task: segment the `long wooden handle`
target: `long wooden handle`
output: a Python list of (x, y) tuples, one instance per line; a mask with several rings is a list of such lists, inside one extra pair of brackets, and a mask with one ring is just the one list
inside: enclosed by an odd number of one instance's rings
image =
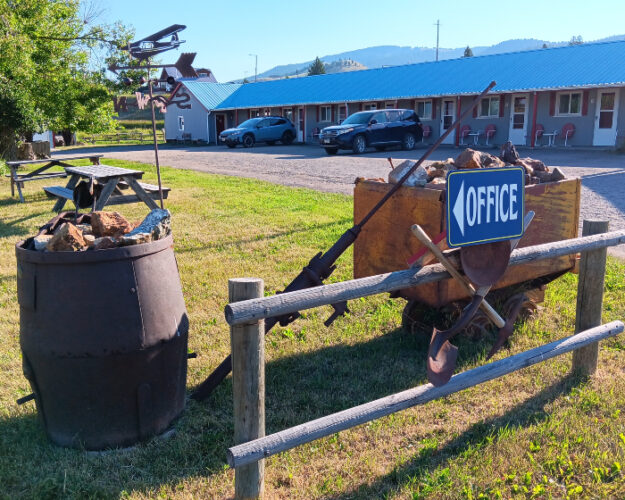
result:
[[(421, 243), (425, 245), (437, 258), (439, 261), (447, 270), (472, 297), (476, 292), (475, 288), (468, 282), (464, 276), (459, 273), (448, 259), (444, 255), (440, 249), (436, 246), (425, 232), (417, 223), (411, 227), (413, 233)], [(481, 307), (493, 323), (499, 328), (503, 328), (506, 322), (486, 300), (482, 300)]]

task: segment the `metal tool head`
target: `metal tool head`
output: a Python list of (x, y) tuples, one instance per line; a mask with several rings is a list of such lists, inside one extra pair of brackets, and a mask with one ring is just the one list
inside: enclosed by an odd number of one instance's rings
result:
[(458, 348), (446, 340), (441, 341), (443, 338), (442, 332), (434, 328), (426, 363), (427, 375), (428, 380), (435, 386), (441, 386), (447, 383), (452, 376), (455, 368), (458, 354)]
[(466, 327), (474, 316), (480, 305), (484, 297), (476, 293), (471, 301), (464, 309), (460, 317), (452, 327), (447, 330), (443, 331), (434, 328), (428, 352), (427, 361), (427, 373), (428, 379), (433, 385), (438, 386), (445, 384), (451, 377), (455, 370), (458, 352), (458, 348), (450, 343), (449, 340)]
[(495, 353), (499, 351), (506, 341), (512, 334), (514, 330), (514, 325), (518, 316), (520, 313), (527, 298), (524, 294), (515, 303), (506, 321), (504, 327), (500, 329), (495, 343), (487, 355), (486, 360), (489, 360)]
[(509, 263), (511, 252), (512, 251), (510, 241), (500, 241), (485, 244), (462, 247), (460, 253), (461, 261), (464, 274), (468, 277), (470, 281), (479, 286), (489, 286), (494, 284), (504, 275)]

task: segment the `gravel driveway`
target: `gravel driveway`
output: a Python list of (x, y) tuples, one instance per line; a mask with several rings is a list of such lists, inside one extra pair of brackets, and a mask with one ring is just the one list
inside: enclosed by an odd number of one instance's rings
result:
[[(425, 150), (425, 146), (411, 152), (393, 149), (386, 152), (370, 152), (359, 156), (343, 152), (335, 156), (329, 156), (319, 147), (310, 145), (272, 146), (258, 145), (250, 149), (231, 149), (213, 146), (198, 147), (194, 146), (161, 146), (159, 158), (162, 165), (211, 173), (255, 178), (290, 186), (310, 188), (325, 191), (351, 194), (355, 177), (387, 177), (389, 164), (386, 158), (391, 156), (395, 164), (404, 159), (418, 159)], [(549, 166), (560, 166), (567, 176), (580, 176), (583, 184), (580, 220), (584, 218), (609, 218), (611, 229), (625, 229), (625, 156), (609, 151), (548, 149), (529, 149), (519, 148), (519, 153), (522, 157), (529, 156), (539, 159)], [(155, 162), (153, 150), (147, 146), (89, 148), (58, 152), (64, 156), (83, 154), (87, 152), (101, 152), (107, 157), (151, 163)], [(433, 153), (429, 160), (441, 160), (459, 155), (460, 149), (443, 146)], [(610, 253), (625, 258), (625, 245), (610, 249)], [(498, 150), (487, 150), (495, 155)]]

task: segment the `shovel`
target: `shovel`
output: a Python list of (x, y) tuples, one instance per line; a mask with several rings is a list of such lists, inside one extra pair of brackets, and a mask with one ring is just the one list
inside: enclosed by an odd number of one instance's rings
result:
[[(427, 363), (428, 380), (435, 386), (445, 385), (454, 373), (458, 352), (457, 348), (448, 341), (467, 326), (480, 306), (484, 307), (487, 314), (500, 329), (495, 345), (489, 354), (489, 358), (501, 347), (507, 338), (511, 335), (516, 317), (520, 311), (521, 303), (516, 307), (508, 319), (504, 321), (489, 304), (484, 302), (484, 298), (491, 288), (503, 275), (507, 268), (511, 252), (518, 245), (520, 238), (513, 240), (461, 248), (461, 258), (464, 273), (470, 281), (478, 285), (477, 289), (472, 288), (460, 274), (454, 269), (454, 273), (450, 272), (472, 296), (472, 300), (462, 313), (460, 318), (450, 329), (443, 331), (434, 329), (428, 352)], [(526, 230), (535, 214), (531, 211), (526, 214), (524, 221), (524, 227)], [(446, 264), (453, 268), (449, 262)]]

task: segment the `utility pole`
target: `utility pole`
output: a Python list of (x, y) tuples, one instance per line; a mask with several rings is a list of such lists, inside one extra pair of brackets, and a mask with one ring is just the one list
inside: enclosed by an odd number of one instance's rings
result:
[(249, 56), (255, 57), (255, 75), (254, 80), (256, 83), (257, 79), (257, 67), (258, 55), (256, 54), (251, 54), (250, 52)]
[(438, 63), (439, 57), (439, 38), (440, 24), (440, 20), (437, 20), (437, 23), (435, 24), (437, 28), (436, 47), (436, 60)]

